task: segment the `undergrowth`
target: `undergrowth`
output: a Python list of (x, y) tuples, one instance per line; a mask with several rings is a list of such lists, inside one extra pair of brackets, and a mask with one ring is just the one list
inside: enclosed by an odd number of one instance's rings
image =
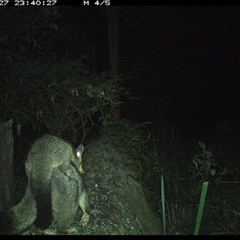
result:
[(161, 173), (164, 177), (165, 187), (166, 229), (166, 234), (193, 234), (195, 225), (199, 201), (203, 182), (209, 181), (209, 186), (200, 229), (200, 234), (206, 234), (217, 235), (224, 234), (236, 235), (240, 233), (239, 227), (240, 213), (240, 201), (238, 197), (240, 190), (240, 178), (238, 160), (239, 137), (236, 132), (216, 134), (203, 142), (198, 139), (194, 139), (190, 141), (183, 141), (180, 134), (177, 133), (171, 125), (164, 131), (158, 132), (148, 143), (142, 153), (142, 171), (143, 179), (148, 197), (154, 210), (161, 213), (160, 186)]

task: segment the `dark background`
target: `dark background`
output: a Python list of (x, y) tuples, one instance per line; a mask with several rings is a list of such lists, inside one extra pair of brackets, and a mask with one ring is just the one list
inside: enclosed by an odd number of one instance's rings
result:
[[(121, 109), (122, 117), (138, 122), (151, 121), (153, 126), (152, 130), (157, 135), (159, 129), (171, 126), (186, 140), (186, 151), (182, 150), (182, 145), (162, 133), (164, 140), (153, 141), (154, 148), (151, 153), (140, 165), (145, 186), (156, 189), (156, 197), (151, 197), (150, 201), (151, 205), (159, 209), (159, 175), (163, 173), (166, 185), (167, 200), (177, 206), (175, 218), (185, 226), (187, 222), (194, 224), (193, 212), (200, 193), (196, 187), (198, 182), (209, 180), (212, 184), (215, 179), (210, 175), (212, 168), (205, 170), (209, 165), (214, 168), (212, 156), (205, 154), (199, 155), (194, 159), (199, 159), (198, 165), (190, 164), (190, 160), (199, 150), (197, 142), (202, 141), (208, 146), (210, 141), (204, 140), (217, 134), (223, 124), (231, 130), (238, 131), (240, 124), (240, 103), (239, 94), (240, 86), (239, 82), (240, 72), (239, 65), (240, 43), (240, 7), (216, 6), (120, 6), (120, 73), (125, 80), (123, 86), (130, 89), (131, 93), (140, 100), (132, 102), (126, 100)], [(96, 71), (100, 73), (110, 68), (108, 46), (107, 20), (105, 6), (95, 7), (72, 6), (64, 13), (58, 24), (60, 29), (66, 26), (74, 30), (73, 38), (79, 39), (78, 45), (86, 43), (87, 47), (96, 51)], [(239, 204), (237, 196), (238, 191), (238, 174), (233, 176), (226, 168), (216, 167), (216, 178), (229, 182), (231, 186), (224, 184), (218, 185), (215, 191), (208, 195), (211, 208), (206, 209), (208, 214), (207, 220), (202, 221), (207, 228), (212, 224), (207, 234), (213, 234), (223, 228), (220, 232), (232, 233), (230, 229), (238, 229), (239, 221), (234, 211), (228, 211), (234, 207), (238, 209)], [(235, 138), (225, 138), (215, 144), (211, 151), (217, 163), (224, 161), (224, 165), (232, 166), (239, 172), (239, 141)], [(79, 46), (72, 46), (68, 36), (62, 36), (53, 44), (55, 49), (49, 44), (49, 54), (56, 49), (59, 59), (63, 58), (70, 47), (74, 51)], [(23, 172), (24, 160), (23, 156), (29, 147), (23, 147), (22, 138), (15, 139), (15, 153), (16, 173), (22, 166)], [(95, 68), (91, 63), (90, 57), (89, 67)], [(23, 181), (16, 181), (21, 185)], [(25, 190), (25, 186), (18, 188)], [(207, 171), (206, 180), (204, 177)], [(196, 152), (194, 147), (198, 148)], [(233, 185), (231, 181), (237, 184)]]
[[(240, 72), (239, 65), (240, 43), (240, 6), (234, 6), (130, 6), (128, 7), (120, 7), (120, 73), (124, 76), (132, 75), (124, 83), (124, 87), (129, 87), (133, 95), (142, 99), (134, 103), (128, 103), (122, 110), (123, 117), (129, 117), (134, 120), (151, 121), (155, 124), (171, 125), (183, 135), (200, 138), (204, 136), (213, 135), (221, 124), (227, 121), (232, 122), (237, 126), (239, 122), (240, 108), (239, 92), (240, 86), (239, 82)], [(107, 25), (105, 7), (91, 7), (73, 6), (63, 17), (67, 23), (77, 25), (81, 34), (85, 34), (90, 43), (94, 45), (96, 52), (98, 73), (109, 68)]]

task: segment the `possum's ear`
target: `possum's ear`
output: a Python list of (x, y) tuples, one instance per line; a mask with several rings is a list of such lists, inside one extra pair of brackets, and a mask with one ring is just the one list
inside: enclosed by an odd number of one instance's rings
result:
[(81, 157), (84, 150), (84, 147), (81, 143), (76, 149), (75, 151), (77, 156), (80, 157)]

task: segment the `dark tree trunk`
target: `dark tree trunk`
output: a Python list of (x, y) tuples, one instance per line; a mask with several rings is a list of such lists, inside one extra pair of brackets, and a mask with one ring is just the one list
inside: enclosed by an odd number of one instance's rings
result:
[[(119, 68), (120, 70), (119, 61), (119, 7), (115, 6), (113, 7), (106, 8), (107, 21), (108, 25), (108, 44), (109, 50), (110, 68), (111, 74), (114, 78), (115, 77), (119, 76)], [(114, 117), (118, 119), (120, 119), (120, 108), (116, 108), (114, 112)], [(115, 95), (115, 101), (119, 101), (119, 95)]]
[(12, 119), (0, 125), (0, 137), (1, 135), (0, 144), (0, 153), (1, 151), (0, 158), (0, 211), (4, 211), (8, 209), (13, 206), (14, 181), (13, 164), (13, 145), (14, 141), (12, 131)]

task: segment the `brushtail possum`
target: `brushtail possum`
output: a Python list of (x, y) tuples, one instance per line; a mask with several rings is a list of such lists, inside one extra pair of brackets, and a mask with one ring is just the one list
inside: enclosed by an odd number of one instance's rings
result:
[[(81, 144), (76, 150), (72, 146), (72, 145), (60, 138), (52, 135), (45, 135), (38, 139), (33, 145), (27, 156), (27, 160), (25, 164), (26, 173), (28, 177), (29, 187), (32, 194), (36, 203), (37, 215), (35, 222), (36, 228), (44, 230), (48, 228), (51, 224), (53, 219), (52, 202), (52, 173), (56, 168), (60, 171), (68, 176), (71, 176), (71, 172), (68, 167), (72, 164), (79, 170), (79, 172), (83, 173), (82, 164), (82, 155), (84, 148)], [(59, 191), (61, 190), (61, 186), (59, 186)]]
[[(82, 209), (83, 213), (80, 223), (83, 226), (87, 226), (89, 219), (89, 212), (90, 212), (88, 200), (88, 196), (87, 192), (82, 176), (78, 171), (72, 164), (66, 169), (71, 172), (71, 178), (57, 168), (53, 169), (51, 179), (51, 200), (53, 220), (55, 221), (58, 233), (59, 232), (69, 233), (73, 229), (68, 227), (71, 222), (72, 223), (79, 207)], [(20, 234), (24, 232), (28, 227), (33, 227), (32, 229), (37, 231), (33, 234), (41, 234), (45, 232), (40, 230), (34, 227), (34, 223), (37, 218), (37, 205), (33, 195), (30, 188), (30, 183), (28, 182), (25, 194), (20, 203), (10, 209), (8, 213), (2, 216), (1, 215), (0, 234)]]

